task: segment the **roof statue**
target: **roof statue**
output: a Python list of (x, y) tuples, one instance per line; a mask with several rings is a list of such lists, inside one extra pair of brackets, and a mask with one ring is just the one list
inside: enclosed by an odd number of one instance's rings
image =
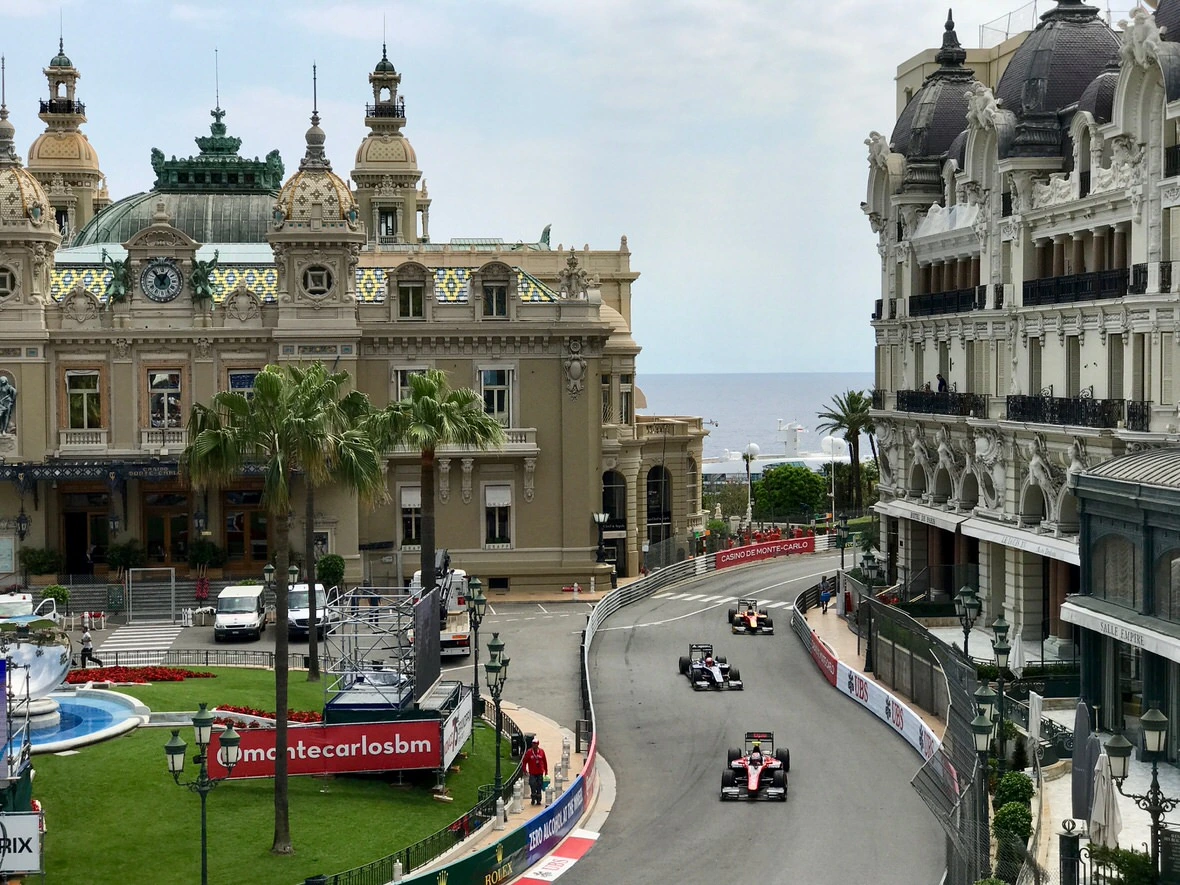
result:
[(218, 267), (219, 257), (219, 250), (215, 250), (213, 258), (207, 261), (196, 261), (190, 275), (190, 283), (192, 290), (192, 298), (194, 302), (211, 301), (215, 295), (216, 284), (213, 278), (213, 271)]
[(283, 181), (284, 169), (278, 150), (272, 150), (263, 162), (256, 157), (252, 160), (239, 156), (241, 138), (226, 135), (227, 129), (223, 119), (227, 112), (218, 106), (209, 112), (215, 121), (210, 125), (210, 135), (194, 138), (201, 152), (196, 156), (166, 159), (162, 151), (152, 147), (151, 162), (157, 178), (153, 189), (159, 192), (175, 193), (192, 192), (251, 193), (270, 193), (279, 189)]
[(107, 251), (102, 249), (102, 265), (111, 272), (111, 278), (106, 288), (107, 306), (126, 301), (130, 295), (132, 284), (129, 260), (125, 259), (121, 260), (113, 259)]
[(539, 242), (548, 248), (550, 245), (550, 238), (551, 224), (547, 224), (542, 231)]
[(870, 164), (884, 170), (888, 169), (888, 159), (890, 152), (890, 147), (883, 135), (875, 130), (870, 132), (869, 136), (864, 142), (869, 148), (868, 160)]
[(1119, 56), (1125, 61), (1130, 61), (1144, 69), (1157, 60), (1164, 29), (1158, 26), (1153, 15), (1141, 6), (1133, 9), (1131, 21), (1121, 20), (1118, 25), (1124, 32)]
[(997, 101), (991, 89), (979, 81), (974, 81), (965, 95), (968, 105), (966, 116), (968, 123), (981, 129), (995, 129), (999, 109)]
[(579, 266), (577, 256), (571, 253), (567, 260), (566, 268), (559, 273), (559, 291), (562, 298), (584, 300), (588, 297), (588, 291), (591, 284), (591, 280), (585, 270)]

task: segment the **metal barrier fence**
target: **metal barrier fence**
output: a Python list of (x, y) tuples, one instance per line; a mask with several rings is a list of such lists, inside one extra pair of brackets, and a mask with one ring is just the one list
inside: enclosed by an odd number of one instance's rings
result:
[[(105, 667), (179, 666), (186, 667), (220, 667), (274, 669), (276, 657), (273, 652), (225, 649), (174, 649), (170, 650), (137, 650), (104, 652), (102, 656)], [(289, 654), (287, 668), (297, 670), (307, 668), (306, 654)]]

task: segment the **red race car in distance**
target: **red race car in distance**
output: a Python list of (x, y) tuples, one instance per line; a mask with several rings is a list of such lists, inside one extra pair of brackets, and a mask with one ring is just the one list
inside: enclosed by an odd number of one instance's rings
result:
[(752, 634), (756, 633), (773, 634), (774, 630), (773, 620), (765, 608), (759, 608), (757, 599), (751, 598), (742, 598), (737, 600), (737, 607), (728, 610), (728, 620), (731, 627), (731, 632), (735, 634), (742, 633)]

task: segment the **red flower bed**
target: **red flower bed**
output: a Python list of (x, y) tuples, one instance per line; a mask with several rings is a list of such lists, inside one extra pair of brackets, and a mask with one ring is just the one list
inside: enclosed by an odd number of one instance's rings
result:
[(199, 672), (176, 668), (159, 666), (129, 667), (112, 667), (107, 667), (76, 669), (69, 672), (66, 679), (66, 684), (84, 684), (88, 682), (142, 683), (177, 682), (192, 678), (213, 678), (215, 674), (207, 672)]
[[(248, 728), (261, 728), (266, 726), (253, 720), (240, 720), (222, 715), (228, 713), (238, 713), (258, 718), (274, 720), (276, 714), (272, 711), (264, 711), (256, 708), (228, 705), (219, 705), (216, 713), (221, 714), (217, 721), (224, 724), (232, 719), (235, 724), (240, 724)], [(318, 723), (322, 721), (322, 714), (315, 712), (288, 710), (288, 722), (307, 723)]]

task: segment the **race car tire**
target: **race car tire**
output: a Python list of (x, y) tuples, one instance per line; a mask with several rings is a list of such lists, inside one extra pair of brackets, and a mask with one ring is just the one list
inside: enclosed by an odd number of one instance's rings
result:
[[(742, 750), (735, 748), (729, 748), (727, 751), (727, 764), (732, 765), (733, 762), (741, 758), (742, 754)], [(727, 772), (731, 774), (733, 772)]]
[(679, 659), (679, 672), (683, 675), (689, 675), (691, 664), (690, 658), (686, 656), (681, 656)]
[(729, 671), (729, 681), (735, 681), (740, 682), (741, 678), (739, 670), (735, 667), (731, 667)]
[(769, 617), (766, 617), (763, 622), (764, 629), (773, 629), (773, 619)]
[(767, 618), (768, 617), (768, 613), (767, 609), (763, 608), (759, 609), (759, 613), (763, 618)]
[(722, 789), (732, 788), (736, 786), (736, 776), (733, 770), (728, 769), (722, 772)]
[(737, 616), (737, 609), (729, 609), (727, 614), (727, 618), (728, 622), (732, 624), (735, 620)]
[(723, 656), (719, 656), (714, 659), (718, 665), (724, 665), (728, 663), (727, 658)]
[(781, 801), (786, 801), (787, 781), (785, 771), (777, 771), (773, 773), (772, 782), (773, 787), (781, 788), (783, 792)]
[(790, 772), (790, 753), (789, 748), (780, 747), (775, 749), (775, 757), (779, 760), (783, 767), (784, 772)]

